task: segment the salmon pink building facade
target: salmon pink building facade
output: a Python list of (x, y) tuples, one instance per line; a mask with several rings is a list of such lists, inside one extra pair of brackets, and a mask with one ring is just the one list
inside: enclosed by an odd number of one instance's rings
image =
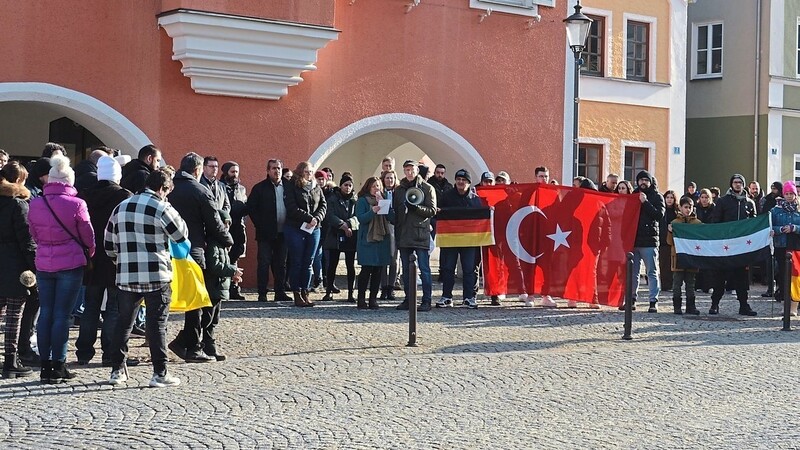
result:
[[(571, 5), (557, 0), (213, 0), (148, 0), (128, 2), (54, 0), (46, 2), (0, 2), (0, 56), (4, 62), (0, 77), (0, 147), (20, 158), (39, 156), (43, 143), (50, 140), (66, 144), (75, 163), (84, 158), (86, 149), (102, 142), (134, 157), (141, 146), (151, 142), (163, 150), (166, 161), (175, 166), (187, 151), (240, 162), (243, 182), (249, 188), (266, 176), (266, 160), (279, 157), (288, 168), (303, 160), (341, 172), (351, 170), (358, 184), (378, 170), (382, 159), (389, 154), (397, 159), (423, 159), (447, 165), (449, 177), (460, 167), (472, 171), (474, 180), (483, 170), (506, 170), (517, 181), (532, 181), (534, 166), (549, 165), (553, 177), (560, 179), (565, 155), (571, 155), (571, 140), (564, 122), (571, 123), (571, 99), (565, 101), (567, 51), (563, 21)], [(254, 258), (247, 258), (246, 272), (254, 282)]]

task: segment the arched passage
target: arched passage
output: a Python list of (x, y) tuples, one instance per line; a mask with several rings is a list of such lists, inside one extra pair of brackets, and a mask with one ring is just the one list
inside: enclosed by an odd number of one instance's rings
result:
[(0, 106), (8, 102), (27, 105), (62, 116), (68, 117), (89, 130), (106, 145), (117, 149), (135, 158), (140, 148), (145, 145), (151, 143), (150, 139), (135, 125), (123, 115), (102, 101), (83, 93), (52, 84), (33, 82), (9, 82), (0, 84)]
[(416, 115), (400, 113), (390, 113), (362, 119), (342, 129), (323, 142), (310, 157), (310, 161), (315, 167), (329, 166), (339, 175), (344, 169), (353, 172), (358, 181), (375, 174), (383, 158), (388, 155), (395, 157), (399, 166), (406, 159), (420, 159), (425, 156), (436, 163), (442, 163), (447, 167), (448, 177), (452, 180), (452, 173), (461, 168), (469, 169), (473, 176), (473, 182), (477, 182), (482, 172), (488, 170), (485, 162), (478, 151), (465, 139), (453, 130), (438, 122)]

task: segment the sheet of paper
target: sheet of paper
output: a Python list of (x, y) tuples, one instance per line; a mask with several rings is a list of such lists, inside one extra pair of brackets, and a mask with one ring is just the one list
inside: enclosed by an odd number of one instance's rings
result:
[(313, 232), (316, 227), (315, 226), (311, 226), (310, 223), (303, 223), (300, 228), (301, 230), (306, 232), (310, 234)]
[(378, 201), (379, 210), (377, 214), (381, 215), (385, 215), (389, 213), (389, 211), (391, 204), (391, 200), (387, 199), (383, 199)]

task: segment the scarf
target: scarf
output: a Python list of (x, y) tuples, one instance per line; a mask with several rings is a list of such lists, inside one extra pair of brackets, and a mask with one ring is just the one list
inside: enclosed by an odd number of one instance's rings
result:
[[(367, 242), (371, 243), (382, 242), (389, 232), (388, 229), (388, 222), (385, 215), (374, 214), (372, 219), (369, 224), (367, 235)], [(366, 195), (365, 198), (370, 208), (378, 205), (378, 202), (374, 195)]]
[(794, 213), (798, 211), (798, 203), (796, 202), (789, 202), (785, 200), (781, 199), (779, 201), (779, 206), (785, 211), (790, 214)]

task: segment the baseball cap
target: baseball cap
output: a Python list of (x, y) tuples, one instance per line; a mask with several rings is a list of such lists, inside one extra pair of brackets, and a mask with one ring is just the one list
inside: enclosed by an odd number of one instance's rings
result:
[(495, 175), (491, 172), (490, 171), (486, 171), (485, 173), (484, 171), (481, 177), (481, 180), (485, 180), (489, 179), (493, 180), (495, 179)]

